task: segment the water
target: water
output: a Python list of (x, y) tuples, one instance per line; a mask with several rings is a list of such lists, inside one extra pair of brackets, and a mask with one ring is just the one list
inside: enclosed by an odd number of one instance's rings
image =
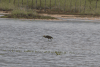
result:
[[(36, 21), (34, 20), (30, 21), (26, 20), (10, 19), (0, 19), (0, 67), (99, 67), (100, 65), (100, 27), (100, 23), (99, 23), (95, 21), (69, 21), (71, 20), (65, 21)], [(52, 41), (48, 41), (48, 39), (41, 37), (44, 35), (49, 35), (53, 37), (53, 39)]]

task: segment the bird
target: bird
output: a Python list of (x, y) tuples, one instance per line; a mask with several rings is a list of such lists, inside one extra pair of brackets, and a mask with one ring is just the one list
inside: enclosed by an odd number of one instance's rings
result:
[(49, 40), (50, 38), (52, 41), (53, 37), (48, 35), (44, 35), (43, 37), (48, 38), (48, 42)]

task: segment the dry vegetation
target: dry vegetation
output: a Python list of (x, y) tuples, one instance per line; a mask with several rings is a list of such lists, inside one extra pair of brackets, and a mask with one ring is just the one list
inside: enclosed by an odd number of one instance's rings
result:
[(99, 6), (100, 2), (99, 0), (58, 0), (60, 1), (56, 0), (37, 0), (37, 3), (36, 0), (0, 0), (1, 1), (0, 4), (0, 11), (11, 11), (11, 14), (9, 15), (4, 16), (4, 17), (15, 18), (31, 18), (31, 19), (33, 18), (38, 19), (36, 18), (41, 19), (45, 18), (43, 19), (47, 19), (51, 18), (49, 19), (55, 19), (52, 17), (47, 17), (49, 16), (43, 17), (45, 16), (39, 16), (38, 13), (55, 13), (53, 14), (57, 13), (74, 15), (78, 14), (79, 15), (88, 16), (86, 15), (93, 16), (99, 16), (100, 14), (100, 7), (99, 9), (100, 5)]

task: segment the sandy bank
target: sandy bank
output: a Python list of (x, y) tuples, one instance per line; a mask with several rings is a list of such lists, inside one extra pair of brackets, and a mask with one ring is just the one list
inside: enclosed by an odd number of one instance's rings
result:
[(53, 14), (39, 14), (45, 16), (49, 16), (57, 18), (60, 20), (62, 20), (58, 18), (69, 19), (76, 19), (89, 20), (100, 20), (100, 17), (90, 17), (92, 16), (86, 17), (82, 17), (79, 15), (65, 15)]

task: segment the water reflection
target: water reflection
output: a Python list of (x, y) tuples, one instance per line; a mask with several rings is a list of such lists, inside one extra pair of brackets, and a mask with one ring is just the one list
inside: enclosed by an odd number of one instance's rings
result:
[[(2, 19), (0, 21), (0, 60), (0, 66), (5, 67), (99, 67), (100, 65), (100, 51), (99, 53), (100, 47), (100, 25), (99, 23), (92, 23), (92, 20), (90, 24), (89, 22), (91, 21), (83, 21), (62, 21), (64, 22), (58, 21), (52, 21), (54, 22), (48, 21), (27, 21), (7, 19), (8, 20)], [(50, 35), (54, 38), (53, 39), (52, 41), (48, 41), (48, 39), (43, 38), (43, 35)]]
[(3, 16), (5, 15), (0, 15), (0, 17)]

